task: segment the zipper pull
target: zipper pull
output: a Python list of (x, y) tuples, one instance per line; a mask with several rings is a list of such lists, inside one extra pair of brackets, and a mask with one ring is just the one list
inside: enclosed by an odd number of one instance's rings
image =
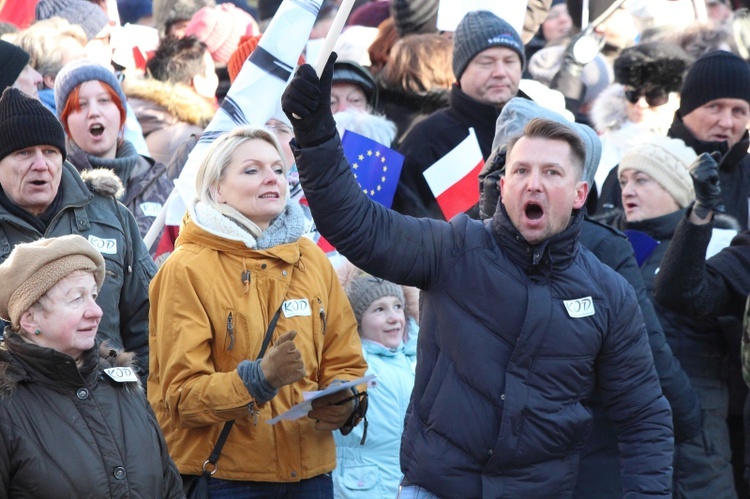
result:
[(320, 298), (316, 297), (319, 304), (319, 314), (321, 319), (322, 327), (322, 334), (325, 335), (327, 327), (325, 311)]
[(234, 345), (234, 337), (233, 320), (233, 316), (231, 311), (230, 311), (227, 318), (227, 333), (230, 339), (230, 343), (228, 347), (228, 350), (232, 350)]
[(257, 427), (258, 421), (259, 410), (255, 407), (255, 402), (250, 402), (252, 403), (248, 404), (248, 409), (251, 414), (253, 418), (253, 425)]
[(247, 293), (249, 289), (249, 286), (251, 279), (250, 271), (246, 269), (246, 270), (243, 271), (242, 276), (242, 282), (244, 286), (244, 292)]

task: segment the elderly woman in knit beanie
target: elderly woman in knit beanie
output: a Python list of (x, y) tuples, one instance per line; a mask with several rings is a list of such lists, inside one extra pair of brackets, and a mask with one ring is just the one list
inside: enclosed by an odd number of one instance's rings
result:
[(117, 175), (125, 188), (120, 199), (136, 218), (141, 236), (145, 235), (171, 192), (173, 185), (168, 175), (166, 166), (138, 153), (134, 145), (123, 137), (126, 118), (126, 97), (115, 75), (103, 66), (85, 59), (70, 62), (59, 72), (55, 82), (55, 97), (57, 114), (67, 134), (68, 159), (79, 172), (95, 169), (110, 169)]
[[(701, 399), (703, 422), (703, 433), (692, 440), (675, 444), (673, 493), (676, 497), (735, 497), (728, 429), (726, 421), (729, 403), (728, 384), (725, 374), (728, 347), (720, 324), (713, 318), (697, 319), (679, 314), (654, 303), (654, 307), (663, 326), (668, 343)], [(621, 187), (624, 216), (616, 225), (628, 235), (633, 246), (647, 292), (653, 301), (654, 281), (678, 223), (694, 200), (695, 196), (689, 168), (696, 158), (696, 153), (681, 140), (663, 137), (655, 137), (628, 150), (623, 157), (617, 170)], [(737, 230), (738, 223), (717, 214), (714, 227)]]
[(417, 327), (415, 322), (405, 314), (406, 302), (403, 287), (355, 270), (355, 276), (348, 281), (346, 265), (338, 270), (356, 318), (364, 356), (368, 364), (367, 374), (374, 374), (373, 389), (369, 391), (368, 414), (368, 426), (359, 425), (348, 436), (336, 435), (337, 455), (337, 466), (333, 474), (336, 497), (346, 498), (367, 497), (396, 497), (402, 476), (399, 457), (401, 438), (404, 420), (415, 378)]
[(0, 496), (67, 497), (183, 497), (180, 476), (169, 455), (160, 429), (147, 403), (143, 389), (133, 369), (133, 356), (96, 341), (96, 334), (103, 312), (96, 302), (98, 292), (105, 278), (105, 259), (87, 240), (77, 234), (18, 245), (0, 267), (0, 316), (9, 321), (0, 355)]

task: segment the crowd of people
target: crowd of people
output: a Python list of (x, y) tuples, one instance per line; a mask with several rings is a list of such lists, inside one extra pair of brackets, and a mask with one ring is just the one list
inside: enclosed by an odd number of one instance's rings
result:
[[(450, 9), (440, 0), (357, 0), (323, 68), (310, 65), (341, 8), (339, 0), (307, 1), (316, 15), (295, 66), (287, 69), (263, 43), (263, 36), (287, 5), (280, 0), (23, 0), (11, 18), (0, 4), (0, 313), (5, 326), (0, 342), (0, 497), (190, 497), (433, 498), (496, 497), (575, 498), (658, 497), (750, 499), (750, 3), (743, 0), (532, 0), (520, 2), (523, 19), (507, 16), (502, 4), (487, 10)], [(348, 131), (398, 151), (404, 160), (391, 205), (385, 207), (362, 190), (356, 164), (343, 149)], [(472, 139), (483, 162), (459, 186), (469, 208), (450, 215), (424, 172)], [(288, 79), (282, 92), (232, 99), (244, 67), (254, 63)], [(162, 223), (175, 188), (192, 170), (194, 190), (179, 227)], [(262, 123), (241, 123), (220, 133), (210, 127), (217, 113), (243, 114), (237, 103), (271, 109)]]

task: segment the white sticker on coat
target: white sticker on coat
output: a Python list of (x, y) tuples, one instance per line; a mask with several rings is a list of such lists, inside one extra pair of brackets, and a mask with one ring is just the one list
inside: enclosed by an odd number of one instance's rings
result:
[(571, 300), (564, 300), (563, 302), (570, 317), (575, 318), (581, 318), (595, 315), (595, 309), (593, 300), (590, 296)]
[(127, 367), (117, 367), (113, 368), (107, 368), (103, 371), (115, 381), (120, 383), (127, 382), (134, 382), (140, 380), (135, 373), (131, 368)]
[(284, 301), (282, 305), (282, 311), (285, 317), (287, 318), (299, 316), (311, 316), (311, 308), (309, 302), (305, 297), (301, 299)]
[(162, 204), (155, 202), (144, 202), (140, 204), (140, 209), (144, 216), (151, 217), (157, 217), (161, 211), (162, 207)]
[(89, 234), (88, 239), (89, 243), (97, 249), (100, 253), (105, 254), (110, 254), (114, 255), (117, 254), (117, 243), (116, 239), (107, 239), (99, 238)]

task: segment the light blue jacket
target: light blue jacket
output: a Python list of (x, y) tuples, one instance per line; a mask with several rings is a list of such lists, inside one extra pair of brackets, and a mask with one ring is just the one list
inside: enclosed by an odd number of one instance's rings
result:
[(369, 366), (366, 374), (377, 375), (368, 389), (369, 404), (367, 414), (368, 427), (365, 445), (360, 445), (365, 426), (361, 422), (349, 435), (343, 436), (338, 432), (334, 433), (337, 450), (337, 466), (333, 473), (334, 498), (393, 498), (397, 495), (399, 483), (403, 475), (400, 468), (399, 453), (404, 420), (414, 382), (416, 359), (416, 344), (418, 328), (415, 322), (409, 319), (407, 326), (409, 341), (395, 350), (389, 349), (380, 344), (363, 339), (362, 343), (364, 356)]

